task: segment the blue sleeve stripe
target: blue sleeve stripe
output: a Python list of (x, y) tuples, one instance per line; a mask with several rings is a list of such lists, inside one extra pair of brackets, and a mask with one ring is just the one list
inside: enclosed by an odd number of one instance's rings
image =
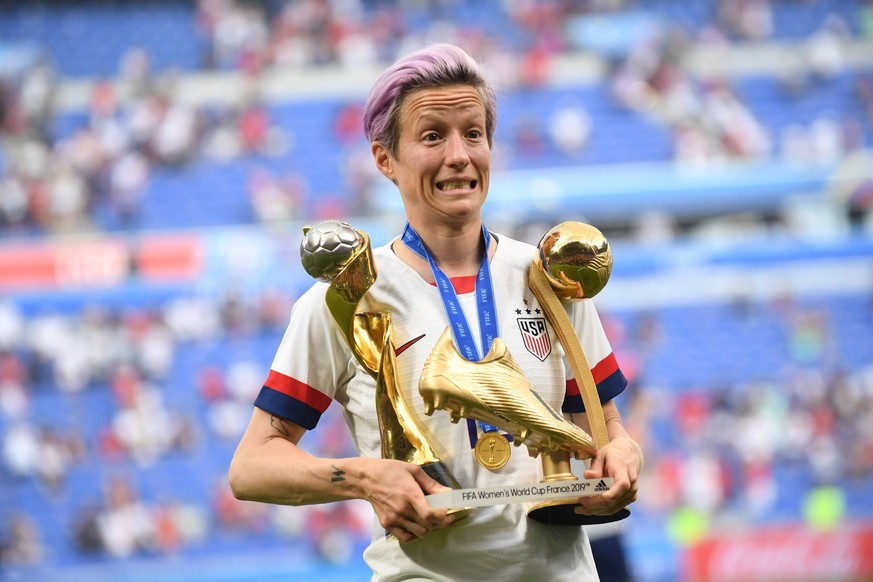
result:
[(321, 417), (321, 412), (309, 405), (264, 385), (254, 403), (255, 406), (267, 412), (295, 423), (308, 430), (314, 429)]
[[(616, 369), (612, 374), (597, 384), (597, 388), (601, 403), (608, 402), (624, 391), (627, 386), (628, 382), (620, 369)], [(578, 413), (585, 412), (584, 404), (580, 394), (575, 394), (571, 396), (566, 396), (562, 405), (562, 412), (571, 413)]]

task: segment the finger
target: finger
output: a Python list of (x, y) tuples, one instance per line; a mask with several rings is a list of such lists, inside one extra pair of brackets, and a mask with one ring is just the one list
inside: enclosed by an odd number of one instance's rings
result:
[(583, 503), (582, 499), (574, 509), (575, 513), (587, 515), (606, 515), (616, 512), (609, 509), (612, 507), (612, 503), (605, 503), (601, 502), (595, 503), (591, 503), (591, 498), (586, 498)]
[[(415, 513), (410, 518), (425, 524), (428, 524), (431, 528), (444, 527), (451, 524), (453, 519), (448, 517), (447, 510), (443, 509), (435, 509), (430, 506), (424, 496), (411, 500), (411, 510)], [(421, 488), (425, 495), (451, 490), (429, 476), (422, 470), (413, 472), (413, 475)]]
[(437, 493), (451, 490), (451, 488), (444, 485), (434, 479), (423, 470), (414, 471), (413, 476), (416, 480), (424, 493), (427, 494)]
[(579, 515), (600, 516), (607, 516), (616, 514), (624, 508), (624, 506), (599, 508), (588, 508), (580, 506), (574, 507), (574, 512)]
[(401, 527), (415, 538), (415, 539), (422, 538), (428, 534), (430, 530), (427, 526), (421, 524), (414, 521), (409, 521)]
[(599, 478), (604, 476), (604, 459), (602, 454), (598, 453), (592, 460), (589, 468), (585, 470), (583, 476), (587, 479)]
[(383, 524), (386, 530), (392, 533), (399, 531), (403, 534), (397, 536), (399, 540), (409, 536), (404, 535), (408, 534), (414, 538), (421, 538), (428, 534), (431, 529), (430, 527), (411, 516), (397, 515), (391, 521)]
[(407, 543), (415, 540), (420, 539), (408, 531), (404, 529), (399, 527), (395, 527), (388, 530), (390, 535), (396, 539), (401, 543)]
[(596, 515), (610, 515), (616, 513), (627, 505), (621, 500), (614, 500), (587, 498), (581, 498), (574, 511), (579, 514)]
[(448, 516), (447, 509), (435, 509), (431, 507), (423, 497), (421, 499), (415, 500), (411, 500), (411, 505), (407, 518), (429, 529), (428, 530), (444, 527), (452, 523), (452, 518)]
[(435, 509), (431, 507), (424, 496), (420, 496), (407, 499), (407, 505), (396, 512), (396, 523), (421, 538), (431, 531), (450, 525), (454, 522), (454, 517), (449, 515), (447, 509)]
[(638, 490), (636, 483), (621, 494), (615, 494), (613, 497), (613, 491), (597, 496), (579, 498), (577, 507), (574, 509), (576, 513), (590, 515), (611, 515), (620, 511), (636, 501)]
[(624, 507), (625, 504), (624, 499), (626, 498), (629, 487), (625, 486), (621, 487), (614, 484), (609, 491), (596, 496), (582, 497), (578, 499), (578, 505), (587, 509), (594, 511), (599, 511), (613, 507), (618, 508)]
[(431, 530), (445, 527), (454, 523), (454, 516), (448, 514), (448, 509), (442, 509), (440, 510), (431, 510), (435, 512), (432, 517), (428, 519), (428, 525)]

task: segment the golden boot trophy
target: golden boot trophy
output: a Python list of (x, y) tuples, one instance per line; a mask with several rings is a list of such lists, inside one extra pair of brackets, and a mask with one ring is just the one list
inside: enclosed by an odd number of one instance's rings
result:
[[(529, 269), (529, 284), (561, 341), (579, 386), (592, 435), (565, 419), (541, 398), (512, 357), (503, 341), (497, 337), (485, 357), (477, 362), (468, 361), (457, 351), (448, 328), (436, 344), (424, 367), (419, 386), (427, 415), (437, 409), (448, 410), (454, 423), (464, 416), (491, 424), (512, 435), (515, 446), (526, 445), (531, 456), (541, 455), (543, 470), (543, 484), (579, 482), (571, 470), (570, 455), (582, 460), (592, 458), (608, 441), (604, 416), (594, 380), (579, 341), (559, 298), (578, 299), (591, 298), (604, 287), (611, 271), (612, 257), (608, 242), (596, 228), (579, 222), (565, 222), (550, 230), (540, 241), (537, 255)], [(612, 516), (590, 516), (575, 513), (577, 497), (541, 501), (528, 512), (530, 518), (547, 523), (577, 525), (604, 523), (625, 518), (630, 514), (627, 508)], [(576, 492), (581, 487), (568, 487)]]
[[(418, 464), (431, 477), (447, 487), (459, 488), (458, 483), (434, 452), (419, 422), (398, 389), (395, 371), (395, 356), (391, 335), (391, 314), (384, 312), (358, 312), (358, 304), (376, 280), (377, 275), (369, 235), (342, 221), (328, 220), (311, 227), (304, 227), (304, 237), (301, 243), (301, 261), (307, 273), (319, 280), (330, 283), (325, 299), (330, 312), (359, 363), (376, 381), (376, 407), (382, 439), (382, 457)], [(456, 521), (467, 515), (468, 508), (449, 510), (456, 515)]]

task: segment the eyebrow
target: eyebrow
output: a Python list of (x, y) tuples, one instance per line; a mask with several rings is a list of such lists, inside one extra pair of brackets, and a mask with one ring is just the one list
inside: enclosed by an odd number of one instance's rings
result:
[[(417, 115), (417, 122), (433, 120), (441, 120), (443, 117), (442, 111), (453, 110), (459, 111), (460, 115), (465, 119), (481, 118), (483, 124), (487, 118), (486, 112), (478, 106), (471, 104), (470, 105), (437, 107), (428, 107)], [(477, 119), (477, 122), (481, 120)]]

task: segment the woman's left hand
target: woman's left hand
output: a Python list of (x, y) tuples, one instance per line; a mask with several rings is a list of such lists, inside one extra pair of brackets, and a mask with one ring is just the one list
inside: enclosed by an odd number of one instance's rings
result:
[(636, 500), (638, 491), (638, 478), (643, 466), (643, 455), (640, 446), (630, 437), (622, 436), (614, 439), (597, 452), (596, 456), (592, 459), (590, 468), (584, 471), (584, 478), (591, 479), (610, 477), (615, 481), (609, 491), (600, 495), (580, 498), (576, 513), (591, 515), (612, 515), (625, 508)]

